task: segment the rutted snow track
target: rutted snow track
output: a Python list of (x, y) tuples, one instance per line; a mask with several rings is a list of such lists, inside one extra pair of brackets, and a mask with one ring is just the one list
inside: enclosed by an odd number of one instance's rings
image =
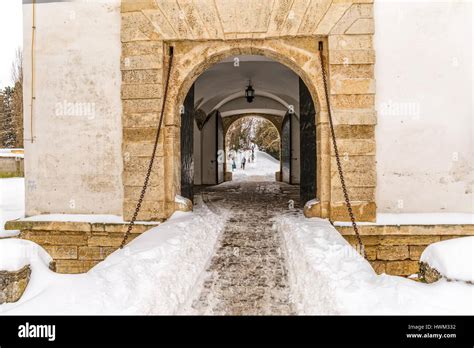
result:
[(205, 275), (203, 286), (198, 292), (192, 304), (193, 314), (261, 315), (268, 314), (295, 314), (291, 303), (286, 262), (281, 234), (272, 228), (272, 218), (283, 212), (288, 212), (288, 201), (292, 199), (297, 202), (298, 189), (285, 184), (272, 182), (231, 182), (211, 188), (202, 193), (207, 201), (225, 209), (229, 217), (225, 225), (215, 254)]

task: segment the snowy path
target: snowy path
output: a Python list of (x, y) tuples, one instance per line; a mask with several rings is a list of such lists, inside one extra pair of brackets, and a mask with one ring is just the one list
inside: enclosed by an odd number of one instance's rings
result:
[(263, 181), (271, 182), (275, 182), (275, 172), (278, 172), (280, 169), (280, 162), (268, 154), (260, 151), (256, 151), (255, 155), (256, 155), (254, 162), (247, 162), (244, 170), (240, 168), (241, 159), (240, 155), (237, 159), (236, 162), (238, 165), (236, 170), (232, 171), (231, 163), (232, 162), (228, 161), (227, 166), (227, 171), (233, 173), (232, 181), (252, 181), (265, 182)]
[(298, 196), (298, 188), (275, 182), (230, 182), (216, 187), (208, 188), (205, 192), (206, 198), (212, 203), (229, 211), (229, 217), (225, 225), (218, 247), (205, 276), (203, 288), (198, 290), (197, 298), (192, 303), (194, 314), (260, 315), (271, 314), (293, 314), (294, 310), (289, 300), (290, 295), (287, 266), (280, 233), (272, 228), (272, 218), (283, 212), (288, 212), (288, 200), (293, 199), (296, 203)]

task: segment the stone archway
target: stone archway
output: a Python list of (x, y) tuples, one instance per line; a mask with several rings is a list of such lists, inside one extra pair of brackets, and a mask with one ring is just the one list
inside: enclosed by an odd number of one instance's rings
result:
[[(356, 217), (361, 221), (373, 221), (375, 217), (375, 188), (376, 184), (375, 153), (374, 67), (375, 55), (372, 42), (373, 30), (373, 4), (352, 0), (342, 2), (313, 0), (288, 6), (283, 4), (263, 8), (265, 16), (255, 17), (257, 2), (249, 1), (244, 8), (237, 10), (231, 2), (205, 2), (205, 6), (185, 5), (166, 2), (122, 0), (122, 72), (124, 185), (124, 218), (129, 219), (133, 211), (149, 157), (162, 100), (167, 51), (169, 44), (175, 47), (175, 59), (165, 116), (165, 123), (152, 179), (139, 218), (145, 220), (167, 218), (175, 209), (174, 197), (179, 191), (179, 159), (180, 125), (178, 109), (192, 83), (207, 68), (225, 57), (240, 55), (264, 55), (285, 65), (294, 71), (307, 85), (317, 110), (316, 128), (317, 148), (317, 185), (320, 203), (314, 212), (315, 216), (329, 216), (337, 220), (348, 220), (331, 148), (318, 53), (318, 41), (323, 40), (329, 77), (330, 93), (340, 150), (350, 160), (343, 163)], [(235, 13), (239, 17), (229, 20), (228, 13)], [(289, 13), (301, 13), (290, 20)]]
[[(239, 55), (260, 55), (274, 60), (286, 66), (298, 75), (308, 88), (317, 112), (315, 121), (316, 127), (324, 127), (325, 103), (321, 101), (319, 96), (324, 95), (323, 84), (318, 49), (318, 41), (301, 38), (287, 42), (283, 40), (237, 40), (230, 42), (180, 42), (170, 43), (174, 48), (174, 62), (172, 72), (172, 78), (168, 92), (170, 102), (166, 104), (165, 123), (166, 127), (165, 150), (165, 194), (169, 209), (172, 210), (175, 195), (180, 193), (180, 170), (181, 156), (178, 144), (180, 143), (180, 110), (189, 89), (202, 73), (215, 64), (227, 58)], [(321, 153), (317, 153), (317, 177), (326, 171), (328, 177), (330, 170), (330, 161)], [(320, 197), (328, 196), (327, 188), (316, 183), (315, 187)], [(329, 142), (328, 132), (320, 132), (327, 137), (319, 139), (320, 143)], [(325, 183), (321, 179), (318, 183)]]

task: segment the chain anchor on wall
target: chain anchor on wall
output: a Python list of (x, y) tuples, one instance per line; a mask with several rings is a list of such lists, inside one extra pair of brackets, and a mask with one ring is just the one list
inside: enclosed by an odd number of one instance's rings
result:
[(331, 134), (333, 148), (335, 154), (337, 167), (347, 210), (351, 221), (352, 226), (358, 242), (359, 251), (366, 260), (367, 258), (364, 245), (361, 239), (360, 235), (353, 211), (351, 201), (350, 201), (345, 181), (339, 153), (336, 138), (332, 116), (332, 113), (330, 103), (330, 99), (327, 80), (326, 69), (325, 71), (323, 52), (323, 42), (319, 40), (319, 55), (320, 59), (322, 76), (323, 80), (325, 95)]

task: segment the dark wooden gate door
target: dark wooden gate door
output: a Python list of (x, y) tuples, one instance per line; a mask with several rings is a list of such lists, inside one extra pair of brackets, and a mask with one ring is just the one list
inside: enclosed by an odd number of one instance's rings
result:
[(193, 152), (194, 118), (194, 84), (190, 89), (186, 97), (181, 114), (181, 131), (180, 129), (181, 137), (180, 141), (181, 149), (181, 195), (186, 198), (193, 200), (194, 169)]
[(282, 171), (281, 173), (282, 177), (282, 181), (287, 183), (291, 183), (291, 115), (288, 111), (284, 118), (282, 123), (281, 144), (281, 157)]
[(219, 111), (217, 111), (216, 116), (216, 174), (216, 183), (219, 184), (224, 182), (225, 161), (224, 142), (224, 133), (223, 122), (222, 117)]
[(300, 117), (300, 165), (301, 169), (300, 174), (300, 195), (301, 205), (304, 205), (308, 201), (316, 197), (316, 146), (315, 107), (311, 95), (304, 82), (300, 78), (299, 83)]

